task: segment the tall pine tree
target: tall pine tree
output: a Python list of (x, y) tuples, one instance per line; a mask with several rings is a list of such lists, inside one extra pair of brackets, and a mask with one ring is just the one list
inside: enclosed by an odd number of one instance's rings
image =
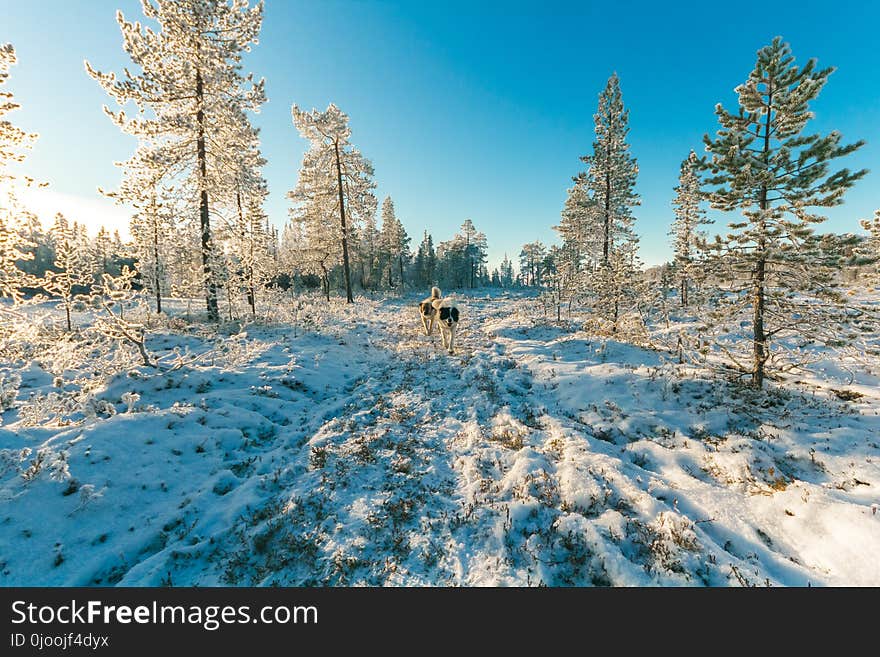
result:
[(112, 73), (101, 73), (86, 62), (87, 71), (121, 107), (132, 101), (139, 111), (135, 117), (128, 117), (123, 108), (114, 113), (105, 107), (105, 113), (125, 132), (150, 143), (148, 153), (139, 155), (164, 170), (164, 176), (182, 181), (194, 195), (199, 227), (198, 235), (208, 320), (218, 321), (217, 285), (214, 273), (215, 248), (212, 235), (211, 208), (212, 197), (223, 192), (228, 166), (224, 156), (238, 140), (241, 121), (246, 110), (256, 111), (265, 100), (264, 83), (242, 73), (241, 58), (256, 41), (262, 24), (263, 8), (262, 1), (251, 8), (246, 0), (236, 0), (231, 3), (220, 0), (141, 0), (143, 15), (159, 24), (158, 31), (126, 20), (121, 12), (117, 13), (125, 50), (141, 73), (132, 73), (126, 68), (121, 79)]
[[(310, 198), (313, 203), (321, 199), (335, 204), (334, 213), (338, 219), (338, 238), (341, 249), (344, 281), (348, 304), (353, 302), (350, 268), (351, 256), (349, 246), (350, 234), (361, 220), (375, 210), (373, 166), (350, 142), (351, 132), (349, 125), (349, 117), (334, 104), (330, 104), (325, 111), (314, 110), (307, 112), (294, 105), (292, 111), (294, 125), (311, 144), (296, 189), (289, 195), (298, 203)], [(325, 214), (324, 219), (329, 220), (330, 216)], [(317, 211), (314, 205), (310, 211)]]
[(583, 206), (582, 219), (586, 225), (581, 228), (582, 235), (595, 236), (596, 268), (584, 282), (593, 299), (593, 310), (611, 322), (615, 330), (624, 305), (631, 303), (636, 295), (635, 280), (639, 265), (637, 257), (638, 239), (634, 231), (632, 208), (641, 204), (635, 189), (638, 168), (635, 158), (630, 155), (627, 141), (629, 113), (623, 103), (618, 77), (614, 73), (600, 95), (597, 113), (594, 115), (595, 137), (592, 154), (580, 158), (589, 168), (574, 179), (577, 185), (583, 185), (588, 192), (591, 204), (582, 199), (578, 203)]
[(800, 335), (828, 325), (809, 296), (830, 299), (830, 282), (841, 263), (842, 254), (836, 249), (826, 248), (830, 242), (816, 238), (812, 228), (826, 219), (812, 209), (840, 205), (844, 194), (866, 171), (830, 170), (831, 161), (857, 150), (864, 142), (843, 145), (838, 131), (824, 135), (803, 133), (813, 114), (808, 105), (820, 94), (834, 68), (817, 69), (814, 58), (801, 67), (796, 65), (789, 46), (776, 36), (771, 44), (758, 51), (756, 65), (746, 81), (735, 89), (740, 107), (734, 112), (715, 106), (720, 127), (716, 137), (704, 136), (708, 154), (708, 198), (713, 208), (728, 212), (740, 212), (743, 219), (729, 224), (730, 233), (717, 239), (713, 246), (716, 275), (726, 275), (734, 302), (726, 315), (735, 321), (741, 311), (750, 311), (750, 364), (735, 363), (750, 376), (753, 387), (762, 388), (773, 341), (789, 334)]

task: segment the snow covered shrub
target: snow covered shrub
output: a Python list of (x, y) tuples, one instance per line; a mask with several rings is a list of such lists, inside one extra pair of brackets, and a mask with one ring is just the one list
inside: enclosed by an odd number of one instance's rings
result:
[(107, 418), (111, 417), (116, 414), (116, 410), (112, 403), (106, 400), (97, 398), (90, 394), (82, 403), (79, 410), (81, 411), (85, 419), (89, 421), (94, 421), (98, 419)]
[(33, 481), (43, 470), (48, 470), (50, 478), (55, 481), (63, 481), (70, 478), (69, 466), (66, 452), (57, 452), (50, 447), (45, 446), (38, 449), (34, 458), (25, 470), (21, 472), (21, 477), (26, 481)]
[(130, 413), (134, 410), (134, 405), (138, 402), (141, 396), (137, 393), (128, 391), (122, 394), (121, 397), (121, 401), (126, 404), (127, 408), (126, 412)]
[(221, 357), (221, 362), (228, 367), (241, 367), (253, 361), (268, 348), (266, 344), (257, 339), (248, 339), (247, 331), (243, 331), (218, 341), (216, 349), (219, 353)]
[(79, 410), (79, 403), (75, 395), (70, 393), (50, 392), (46, 394), (34, 393), (19, 409), (19, 420), (22, 426), (27, 427), (41, 426), (45, 427), (56, 426), (63, 426), (71, 424), (70, 416)]
[(645, 560), (645, 567), (650, 571), (683, 574), (693, 570), (695, 555), (701, 549), (690, 520), (671, 512), (661, 512), (652, 523), (646, 523), (634, 518), (627, 520), (627, 536), (639, 549), (640, 557)]
[(103, 314), (96, 316), (93, 329), (111, 340), (131, 345), (136, 348), (145, 366), (153, 367), (154, 365), (145, 347), (145, 330), (143, 325), (125, 317), (126, 305), (135, 302), (135, 294), (132, 288), (132, 282), (137, 274), (124, 265), (120, 275), (115, 277), (106, 273), (102, 274), (101, 282), (93, 285), (91, 301), (94, 305), (103, 310)]
[(0, 412), (12, 408), (18, 393), (21, 382), (21, 376), (14, 372), (12, 373), (0, 373)]
[(8, 363), (32, 360), (47, 344), (53, 338), (44, 326), (46, 313), (38, 314), (31, 307), (25, 311), (23, 307), (19, 306), (19, 311), (0, 312), (0, 359)]
[(0, 450), (0, 477), (5, 476), (11, 469), (20, 470), (20, 465), (33, 451), (29, 448), (24, 448), (20, 449), (4, 449)]
[(584, 321), (582, 325), (582, 330), (592, 336), (611, 336), (614, 332), (615, 327), (614, 323), (597, 315), (589, 315)]
[(78, 511), (83, 509), (90, 504), (103, 496), (103, 489), (100, 491), (96, 491), (94, 484), (85, 484), (79, 488), (79, 502), (75, 510)]
[(616, 336), (634, 344), (643, 345), (649, 343), (649, 337), (646, 325), (640, 314), (636, 313), (628, 313), (621, 316), (618, 321)]

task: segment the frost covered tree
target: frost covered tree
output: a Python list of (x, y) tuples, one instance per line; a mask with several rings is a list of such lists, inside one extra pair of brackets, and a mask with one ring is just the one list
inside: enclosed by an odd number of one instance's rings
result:
[(880, 209), (877, 209), (872, 220), (865, 219), (860, 222), (861, 226), (868, 232), (868, 236), (864, 241), (857, 249), (857, 254), (862, 264), (871, 266), (866, 277), (868, 283), (874, 285), (880, 285), (880, 269), (877, 265), (880, 260)]
[(13, 216), (18, 214), (18, 230), (21, 240), (19, 247), (26, 254), (26, 258), (18, 262), (18, 267), (26, 274), (32, 277), (38, 277), (51, 268), (54, 258), (54, 250), (49, 235), (43, 228), (41, 221), (37, 215), (23, 208), (16, 208), (15, 212), (11, 211), (15, 202), (14, 195), (9, 205), (4, 208)]
[(22, 216), (27, 216), (20, 207), (13, 190), (13, 176), (6, 170), (9, 163), (22, 161), (24, 157), (24, 150), (30, 147), (37, 135), (27, 133), (4, 118), (6, 114), (20, 107), (13, 99), (12, 93), (1, 90), (8, 80), (10, 67), (17, 62), (12, 44), (0, 44), (0, 298), (10, 298), (14, 304), (22, 300), (23, 287), (32, 282), (32, 278), (21, 268), (21, 264), (34, 259), (34, 253), (29, 249), (36, 248), (37, 244), (25, 239), (20, 230), (20, 220)]
[(520, 264), (519, 268), (524, 285), (536, 287), (543, 285), (544, 263), (547, 253), (546, 246), (540, 241), (524, 244), (520, 253)]
[(598, 209), (589, 192), (585, 178), (575, 178), (575, 184), (568, 190), (559, 225), (553, 227), (562, 240), (562, 247), (556, 255), (556, 267), (558, 271), (558, 281), (562, 286), (561, 291), (571, 301), (575, 295), (585, 290), (590, 281), (591, 273), (595, 271), (600, 258), (600, 250), (604, 240), (598, 238), (602, 234), (595, 230)]
[(137, 269), (142, 285), (155, 299), (157, 313), (162, 313), (162, 295), (167, 289), (166, 275), (174, 231), (173, 217), (155, 189), (150, 189), (142, 203), (135, 203), (136, 211), (131, 220), (130, 227), (134, 248)]
[(228, 181), (225, 187), (234, 215), (227, 228), (227, 279), (230, 286), (243, 289), (252, 317), (256, 317), (256, 301), (258, 291), (264, 288), (275, 273), (274, 258), (272, 254), (272, 235), (267, 229), (267, 217), (262, 207), (268, 194), (268, 187), (261, 168), (267, 163), (260, 153), (258, 131), (252, 127), (243, 115), (237, 123), (240, 134), (224, 157), (228, 163)]
[[(164, 169), (163, 180), (172, 179), (190, 191), (197, 200), (199, 250), (204, 273), (203, 280), (208, 320), (218, 321), (217, 287), (213, 270), (215, 257), (211, 221), (211, 199), (220, 194), (228, 172), (228, 162), (223, 158), (239, 135), (240, 124), (245, 111), (256, 111), (265, 100), (264, 83), (242, 73), (242, 57), (257, 40), (263, 17), (263, 2), (251, 7), (246, 0), (223, 1), (219, 0), (141, 0), (144, 17), (159, 23), (157, 30), (126, 20), (121, 12), (116, 12), (125, 50), (140, 72), (125, 69), (121, 78), (112, 73), (100, 73), (86, 61), (86, 70), (122, 108), (114, 112), (105, 107), (105, 112), (123, 131), (136, 137), (141, 145), (148, 144), (136, 157)], [(133, 117), (127, 115), (123, 107), (132, 102), (139, 112)]]
[(379, 231), (377, 227), (375, 213), (370, 213), (365, 215), (359, 235), (358, 244), (358, 265), (361, 289), (376, 289), (377, 279), (379, 275), (378, 266), (379, 244)]
[(465, 256), (468, 270), (468, 286), (474, 289), (478, 277), (487, 260), (487, 241), (485, 235), (476, 229), (471, 219), (466, 219), (460, 229), (460, 234), (464, 239)]
[(326, 298), (330, 300), (330, 273), (342, 260), (342, 229), (338, 217), (338, 196), (332, 170), (321, 165), (323, 145), (313, 143), (304, 154), (296, 188), (287, 195), (294, 203), (289, 210), (290, 222), (285, 229), (283, 247), (285, 264), (294, 273), (319, 275)]
[(36, 138), (36, 134), (30, 134), (19, 128), (3, 117), (8, 113), (20, 107), (14, 100), (13, 93), (1, 89), (9, 80), (11, 66), (18, 62), (12, 44), (0, 44), (0, 182), (11, 177), (6, 170), (7, 165), (12, 162), (21, 162), (24, 158), (24, 150), (29, 147)]
[(99, 281), (91, 286), (91, 303), (104, 311), (95, 317), (93, 329), (105, 337), (118, 342), (126, 343), (136, 348), (145, 366), (155, 367), (145, 345), (145, 330), (142, 324), (125, 317), (125, 307), (135, 302), (136, 297), (132, 284), (137, 273), (124, 265), (119, 275), (115, 276), (103, 272)]
[(109, 233), (104, 226), (100, 226), (91, 245), (90, 253), (91, 265), (95, 280), (98, 281), (103, 273), (109, 272), (112, 260), (112, 239)]
[(257, 292), (263, 290), (274, 275), (276, 268), (271, 246), (272, 234), (266, 231), (265, 215), (262, 209), (262, 203), (259, 198), (249, 197), (246, 208), (240, 208), (235, 227), (235, 235), (229, 242), (233, 250), (234, 274), (233, 279), (244, 288), (246, 298), (252, 317), (256, 317)]
[(50, 232), (54, 245), (55, 252), (54, 269), (46, 272), (42, 284), (47, 293), (60, 299), (60, 306), (64, 308), (67, 331), (72, 331), (72, 323), (71, 312), (75, 302), (80, 299), (84, 288), (92, 282), (91, 270), (89, 260), (81, 234), (76, 223), (72, 226), (62, 214), (58, 212)]
[(638, 239), (634, 231), (632, 208), (641, 204), (635, 189), (638, 168), (635, 158), (630, 155), (627, 141), (629, 113), (624, 106), (618, 78), (614, 73), (599, 97), (598, 110), (594, 116), (595, 134), (592, 154), (581, 157), (588, 169), (574, 178), (575, 185), (570, 191), (559, 229), (571, 258), (585, 259), (588, 265), (579, 277), (582, 290), (591, 296), (594, 311), (611, 322), (615, 328), (623, 307), (636, 298), (636, 279), (639, 266), (637, 255)]
[(515, 278), (512, 261), (508, 257), (505, 252), (499, 270), (500, 286), (508, 288), (513, 286)]
[(389, 195), (383, 201), (381, 211), (382, 223), (380, 237), (380, 246), (381, 260), (383, 264), (383, 271), (388, 271), (388, 287), (394, 287), (394, 272), (396, 272), (400, 286), (404, 286), (404, 266), (409, 258), (409, 247), (410, 239), (400, 221), (397, 217), (392, 199)]
[(779, 37), (758, 51), (756, 65), (746, 81), (735, 89), (739, 107), (732, 113), (719, 104), (715, 107), (720, 127), (715, 137), (704, 136), (708, 158), (706, 165), (711, 175), (706, 180), (711, 207), (723, 211), (741, 213), (742, 219), (729, 224), (730, 231), (712, 245), (714, 273), (727, 279), (731, 302), (723, 305), (717, 318), (737, 322), (744, 311), (750, 313), (750, 354), (746, 364), (730, 354), (736, 367), (750, 376), (753, 387), (762, 388), (773, 341), (788, 334), (818, 338), (817, 331), (837, 323), (820, 311), (832, 307), (815, 301), (834, 301), (831, 278), (841, 265), (840, 241), (816, 238), (813, 227), (826, 219), (813, 209), (841, 204), (844, 194), (866, 171), (830, 170), (831, 161), (857, 150), (864, 142), (843, 145), (838, 131), (824, 135), (803, 133), (813, 114), (808, 105), (820, 94), (834, 68), (817, 69), (815, 58), (798, 67), (788, 45)]
[[(353, 303), (351, 280), (349, 240), (352, 229), (356, 228), (357, 222), (375, 210), (373, 166), (350, 142), (349, 117), (333, 103), (324, 111), (305, 111), (294, 105), (292, 109), (293, 122), (300, 134), (310, 142), (310, 147), (305, 156), (296, 188), (288, 195), (296, 203), (310, 204), (310, 214), (320, 210), (320, 217), (311, 216), (327, 227), (328, 235), (333, 241), (338, 240), (342, 258), (343, 273), (347, 302)], [(334, 214), (338, 222), (330, 222)], [(326, 213), (329, 208), (333, 209), (333, 213)]]
[(700, 226), (710, 223), (705, 217), (705, 211), (701, 206), (701, 185), (698, 173), (699, 164), (695, 153), (691, 151), (688, 157), (682, 163), (680, 168), (679, 183), (675, 188), (676, 196), (673, 202), (675, 217), (671, 227), (674, 254), (673, 265), (677, 277), (680, 302), (681, 306), (687, 306), (690, 288), (694, 279), (702, 277), (699, 259), (699, 245), (705, 241), (705, 235)]
[(634, 299), (636, 275), (639, 267), (637, 260), (638, 238), (635, 233), (632, 208), (641, 203), (634, 189), (639, 170), (635, 158), (630, 155), (626, 139), (629, 132), (629, 111), (624, 106), (618, 76), (613, 74), (599, 97), (599, 107), (594, 117), (596, 138), (593, 144), (593, 154), (581, 158), (588, 168), (574, 180), (586, 187), (593, 203), (583, 215), (587, 223), (586, 234), (598, 235), (598, 266), (588, 282), (595, 299), (594, 309), (616, 326), (622, 305)]
[(436, 280), (436, 254), (433, 243), (433, 238), (426, 230), (423, 234), (423, 238), (417, 250), (414, 262), (414, 275), (415, 283), (420, 286), (431, 286)]
[(9, 298), (15, 304), (21, 301), (24, 293), (23, 289), (32, 279), (19, 267), (20, 263), (33, 259), (33, 254), (26, 251), (33, 244), (24, 240), (15, 226), (12, 222), (12, 213), (10, 209), (13, 201), (11, 192), (7, 192), (9, 199), (9, 205), (0, 206), (0, 299)]

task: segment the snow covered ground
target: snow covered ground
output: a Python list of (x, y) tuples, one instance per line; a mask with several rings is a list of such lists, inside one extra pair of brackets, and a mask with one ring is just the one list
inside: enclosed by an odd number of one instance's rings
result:
[[(0, 363), (0, 374), (17, 370), (23, 379), (16, 400), (0, 417), (0, 585), (794, 585), (880, 585), (880, 380), (876, 374), (832, 367), (759, 396), (655, 351), (544, 325), (534, 298), (498, 293), (458, 298), (462, 318), (455, 356), (441, 351), (439, 335), (422, 336), (413, 298), (320, 304), (323, 320), (304, 308), (297, 323), (256, 323), (225, 336), (196, 325), (152, 333), (147, 344), (153, 353), (205, 354), (201, 359), (171, 370), (126, 369), (96, 391), (89, 411), (35, 423), (40, 407), (27, 399), (65, 386), (35, 363)], [(857, 391), (864, 396), (843, 402), (830, 389)]]

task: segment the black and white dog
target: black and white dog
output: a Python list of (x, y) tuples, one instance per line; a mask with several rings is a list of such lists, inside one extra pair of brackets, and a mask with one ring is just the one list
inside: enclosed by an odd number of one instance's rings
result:
[(453, 306), (449, 305), (449, 301), (445, 299), (439, 299), (431, 303), (435, 310), (436, 315), (443, 345), (447, 350), (449, 354), (453, 354), (453, 345), (455, 334), (457, 324), (459, 320), (459, 310)]
[(431, 296), (423, 300), (419, 305), (419, 312), (425, 335), (430, 335), (433, 331), (433, 327), (437, 316), (437, 312), (432, 303), (441, 299), (441, 290), (437, 287), (432, 287)]
[(459, 312), (457, 308), (451, 306), (448, 299), (443, 299), (439, 287), (432, 287), (430, 296), (419, 303), (419, 312), (425, 335), (431, 335), (436, 321), (440, 331), (443, 347), (452, 355), (453, 347), (456, 326), (459, 320)]

